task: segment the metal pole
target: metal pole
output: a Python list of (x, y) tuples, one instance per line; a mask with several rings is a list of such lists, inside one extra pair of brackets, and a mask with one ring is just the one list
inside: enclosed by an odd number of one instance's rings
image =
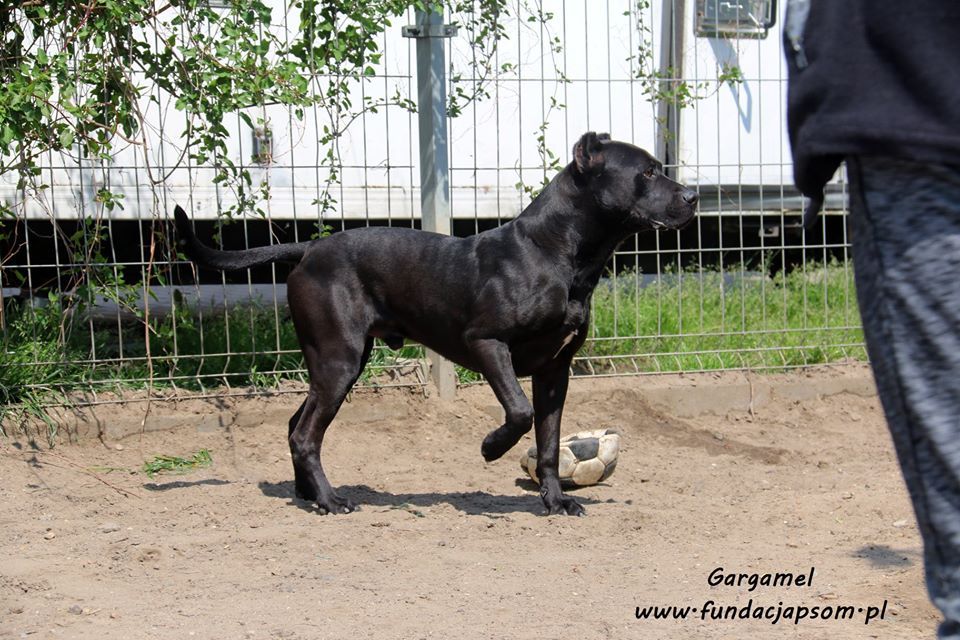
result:
[[(661, 21), (660, 74), (663, 79), (658, 82), (667, 95), (683, 79), (684, 15), (686, 0), (664, 0)], [(665, 173), (670, 177), (676, 179), (678, 172), (677, 167), (679, 152), (681, 121), (679, 107), (668, 100), (659, 100), (657, 108), (657, 158), (663, 162)]]
[[(416, 25), (403, 27), (403, 36), (417, 38), (417, 65), (422, 229), (449, 235), (451, 231), (448, 152), (448, 138), (446, 112), (446, 89), (444, 39), (455, 34), (455, 27), (444, 25), (442, 12), (416, 10)], [(441, 398), (447, 400), (455, 398), (457, 381), (453, 364), (436, 353), (427, 351), (432, 379)]]

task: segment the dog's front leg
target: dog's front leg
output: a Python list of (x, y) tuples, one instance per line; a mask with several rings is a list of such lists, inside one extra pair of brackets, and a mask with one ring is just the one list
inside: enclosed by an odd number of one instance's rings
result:
[(550, 369), (533, 374), (533, 398), (535, 413), (535, 431), (537, 450), (537, 474), (540, 484), (540, 494), (549, 514), (585, 515), (585, 510), (579, 503), (562, 492), (558, 474), (559, 456), (560, 425), (568, 384), (570, 359), (556, 363)]
[(471, 342), (471, 349), (480, 365), (480, 369), (490, 384), (497, 398), (505, 410), (505, 424), (487, 434), (482, 444), (481, 452), (485, 460), (490, 461), (498, 459), (518, 442), (532, 427), (534, 410), (523, 392), (516, 377), (509, 348), (505, 343), (492, 339), (483, 339)]

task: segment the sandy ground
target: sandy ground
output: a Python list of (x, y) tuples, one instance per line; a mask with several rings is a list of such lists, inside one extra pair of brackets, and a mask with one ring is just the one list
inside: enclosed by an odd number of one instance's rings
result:
[[(153, 404), (143, 431), (144, 403), (97, 408), (99, 437), (82, 437), (51, 449), (19, 439), (0, 440), (0, 638), (578, 638), (931, 638), (938, 616), (925, 597), (919, 537), (876, 398), (848, 393), (794, 400), (776, 395), (777, 383), (795, 388), (838, 373), (831, 371), (761, 378), (774, 389), (751, 410), (710, 411), (710, 397), (722, 398), (729, 376), (630, 378), (573, 381), (562, 432), (601, 427), (620, 428), (624, 442), (617, 471), (605, 484), (574, 492), (587, 508), (587, 518), (543, 517), (536, 486), (522, 476), (517, 460), (528, 439), (496, 463), (484, 464), (478, 452), (483, 435), (498, 424), (499, 410), (488, 387), (469, 387), (451, 404), (411, 391), (356, 392), (329, 431), (324, 461), (329, 477), (363, 509), (347, 516), (324, 516), (294, 499), (285, 422), (301, 399), (296, 395)], [(188, 455), (204, 447), (212, 453), (214, 465), (184, 475), (147, 477), (138, 469), (154, 454)], [(709, 586), (708, 576), (722, 566), (722, 575), (815, 572), (810, 586)], [(694, 608), (685, 620), (638, 620), (637, 611), (652, 605)], [(789, 619), (701, 620), (705, 602), (713, 600), (711, 612), (764, 613)], [(682, 384), (686, 400), (661, 409), (650, 390)], [(812, 620), (810, 614), (849, 606), (853, 619)], [(794, 624), (801, 606), (809, 617)], [(870, 606), (876, 618), (864, 624)]]

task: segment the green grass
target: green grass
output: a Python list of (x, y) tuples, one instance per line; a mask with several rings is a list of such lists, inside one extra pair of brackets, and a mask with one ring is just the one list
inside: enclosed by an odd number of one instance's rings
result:
[(296, 335), (288, 313), (267, 306), (245, 305), (202, 314), (181, 306), (175, 315), (155, 321), (156, 332), (150, 348), (154, 355), (154, 378), (175, 380), (177, 384), (193, 389), (229, 384), (235, 386), (273, 386), (282, 378), (292, 376), (303, 367)]
[(594, 293), (590, 338), (578, 356), (610, 361), (611, 357), (630, 355), (640, 371), (692, 371), (731, 368), (767, 368), (826, 363), (849, 358), (866, 359), (861, 344), (863, 340), (851, 269), (839, 264), (803, 269), (771, 278), (732, 270), (664, 274), (645, 286), (639, 273), (620, 273), (616, 279), (603, 282)]
[[(831, 264), (824, 267), (809, 267), (771, 278), (729, 269), (724, 274), (716, 271), (667, 273), (651, 280), (636, 272), (620, 272), (615, 278), (603, 279), (594, 294), (590, 333), (574, 367), (578, 373), (622, 371), (694, 371), (727, 368), (777, 368), (865, 358), (850, 266)], [(0, 419), (9, 406), (44, 419), (44, 406), (75, 390), (144, 388), (151, 377), (154, 385), (199, 390), (230, 386), (270, 388), (285, 379), (303, 379), (302, 360), (289, 313), (267, 305), (247, 305), (201, 313), (180, 304), (175, 314), (150, 320), (150, 371), (144, 323), (139, 321), (90, 323), (65, 312), (55, 300), (40, 309), (7, 304), (0, 362)], [(400, 361), (423, 357), (421, 347), (411, 344), (395, 352), (378, 343), (361, 380), (370, 383), (384, 382), (383, 370)], [(462, 383), (480, 379), (475, 373), (457, 368)], [(47, 423), (54, 437), (56, 424)]]
[(82, 383), (81, 373), (74, 368), (65, 364), (66, 359), (79, 355), (63, 341), (70, 330), (68, 319), (51, 307), (26, 308), (18, 311), (11, 306), (6, 309), (2, 348), (0, 352), (0, 433), (7, 435), (5, 424), (11, 413), (11, 407), (18, 407), (12, 413), (16, 416), (31, 416), (46, 424), (48, 440), (52, 443), (57, 436), (58, 423), (51, 418), (45, 407), (48, 403), (65, 399), (64, 390)]
[(144, 463), (142, 469), (145, 474), (152, 479), (159, 474), (184, 474), (196, 469), (210, 466), (213, 458), (207, 449), (201, 449), (188, 458), (166, 455), (157, 455), (152, 459)]

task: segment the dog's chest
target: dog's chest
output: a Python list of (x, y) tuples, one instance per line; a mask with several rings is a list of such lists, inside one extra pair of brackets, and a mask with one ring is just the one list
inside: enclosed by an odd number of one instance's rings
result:
[(578, 336), (586, 319), (587, 314), (586, 307), (580, 300), (570, 300), (566, 306), (564, 318), (561, 329), (557, 334), (559, 341), (556, 350), (553, 354), (554, 359)]
[(573, 340), (577, 336), (579, 332), (577, 329), (574, 329), (563, 338), (562, 342), (553, 357), (556, 358)]
[(588, 315), (588, 302), (575, 299), (569, 299), (565, 290), (563, 297), (548, 308), (539, 309), (528, 325), (515, 334), (510, 346), (514, 361), (514, 365), (518, 375), (526, 375), (553, 360), (558, 358), (581, 342)]

